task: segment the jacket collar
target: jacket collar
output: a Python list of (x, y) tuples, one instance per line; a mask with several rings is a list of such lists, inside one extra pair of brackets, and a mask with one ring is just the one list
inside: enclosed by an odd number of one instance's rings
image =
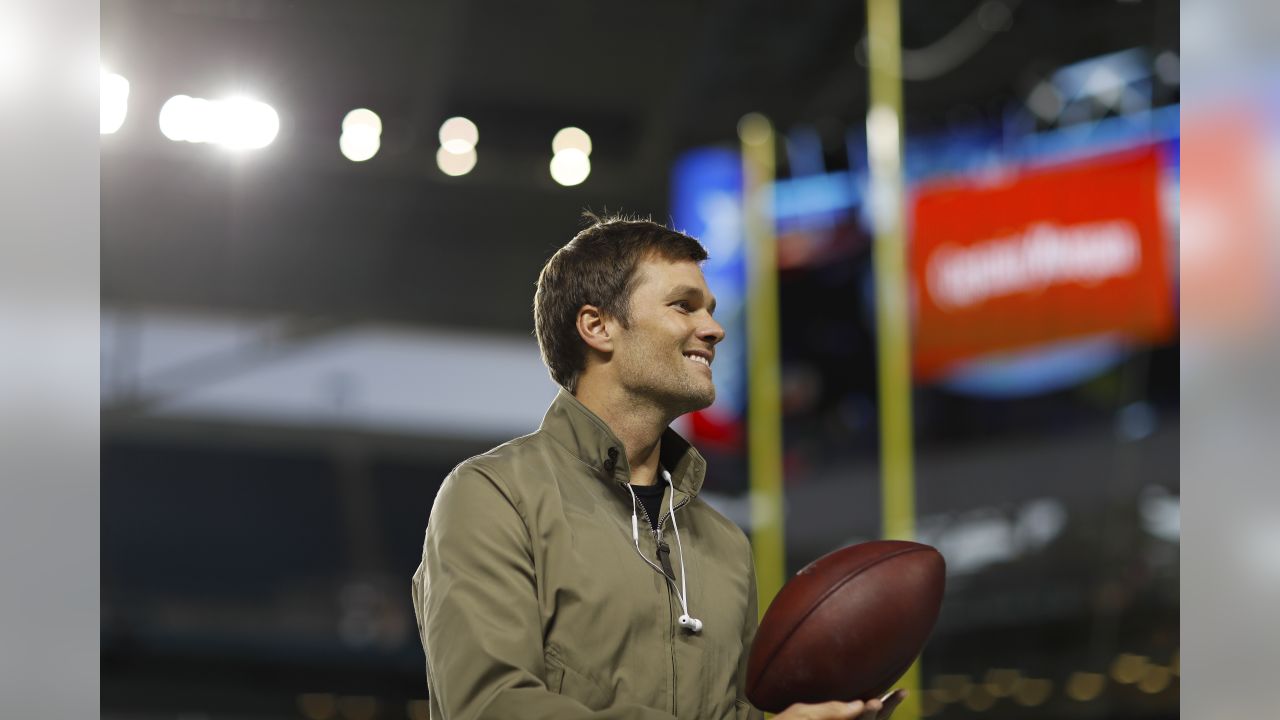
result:
[[(594, 470), (600, 479), (624, 483), (629, 481), (629, 465), (623, 445), (606, 423), (564, 388), (560, 388), (544, 417), (540, 431), (547, 434)], [(661, 464), (670, 471), (675, 490), (695, 497), (702, 486), (705, 474), (705, 461), (698, 451), (677, 433), (668, 427), (663, 434), (661, 442)]]

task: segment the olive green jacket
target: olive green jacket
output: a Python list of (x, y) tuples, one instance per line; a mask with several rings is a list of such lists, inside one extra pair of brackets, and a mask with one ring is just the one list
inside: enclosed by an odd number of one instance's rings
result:
[[(705, 459), (669, 428), (662, 438), (662, 463), (671, 473), (685, 568), (690, 613), (705, 623), (698, 635), (677, 626), (681, 608), (671, 584), (637, 554), (632, 535), (632, 509), (626, 453), (608, 425), (563, 389), (548, 411), (539, 430), (461, 463), (446, 479), (431, 511), (421, 563), (413, 577), (412, 592), (420, 635), (426, 654), (430, 715), (433, 720), (623, 718), (761, 718), (744, 697), (746, 661), (758, 621), (755, 579), (749, 542), (740, 529), (696, 496), (704, 479)], [(677, 581), (681, 572), (666, 491), (660, 523)], [(656, 539), (641, 516), (639, 545), (648, 559), (658, 563)]]

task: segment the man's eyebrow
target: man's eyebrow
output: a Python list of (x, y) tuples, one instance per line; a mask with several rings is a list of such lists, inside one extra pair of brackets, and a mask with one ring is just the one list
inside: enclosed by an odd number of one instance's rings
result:
[[(692, 295), (702, 296), (703, 294), (700, 288), (688, 285), (679, 285), (670, 290), (669, 297), (673, 298), (678, 297)], [(713, 294), (708, 305), (708, 310), (710, 314), (714, 315), (717, 301)]]

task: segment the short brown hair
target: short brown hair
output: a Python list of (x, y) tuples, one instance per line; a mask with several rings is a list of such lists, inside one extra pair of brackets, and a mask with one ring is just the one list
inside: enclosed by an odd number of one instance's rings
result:
[(694, 238), (649, 220), (619, 216), (601, 217), (587, 211), (583, 216), (589, 224), (547, 261), (538, 278), (534, 300), (535, 330), (543, 359), (553, 379), (571, 392), (575, 391), (579, 376), (586, 366), (586, 346), (579, 336), (576, 324), (577, 313), (585, 305), (594, 305), (626, 326), (629, 322), (629, 300), (638, 280), (637, 269), (641, 260), (656, 256), (665, 260), (702, 262), (707, 259), (706, 250)]

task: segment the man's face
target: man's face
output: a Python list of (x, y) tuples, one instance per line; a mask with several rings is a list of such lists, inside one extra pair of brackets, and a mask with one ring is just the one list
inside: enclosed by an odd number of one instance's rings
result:
[(630, 299), (629, 327), (617, 329), (613, 361), (617, 363), (619, 381), (631, 394), (652, 400), (675, 416), (707, 407), (715, 400), (711, 369), (715, 346), (724, 336), (724, 330), (712, 317), (715, 301), (697, 264), (691, 261), (669, 261), (659, 258), (642, 260), (637, 270), (639, 280)]

